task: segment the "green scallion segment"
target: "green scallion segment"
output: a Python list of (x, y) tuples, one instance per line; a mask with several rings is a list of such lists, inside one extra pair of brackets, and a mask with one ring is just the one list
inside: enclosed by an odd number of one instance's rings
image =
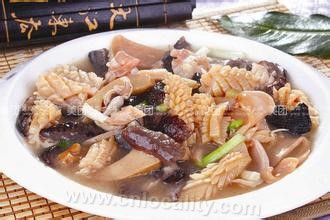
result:
[(156, 110), (159, 112), (167, 112), (168, 110), (168, 108), (166, 104), (163, 103), (161, 104), (157, 106), (156, 105)]
[(55, 145), (64, 149), (65, 149), (69, 147), (73, 144), (72, 142), (67, 140), (62, 139)]
[(204, 166), (201, 160), (197, 160), (199, 161), (195, 161), (195, 164), (197, 167), (204, 168)]
[(243, 125), (243, 120), (241, 119), (238, 119), (231, 121), (229, 125), (228, 124), (228, 129), (226, 129), (230, 132), (234, 132), (240, 127)]
[(141, 102), (135, 106), (137, 108), (141, 110), (143, 110), (148, 104), (146, 100), (145, 100)]
[(145, 100), (140, 103), (138, 104), (141, 105), (147, 105), (149, 103)]
[(228, 153), (234, 148), (245, 141), (245, 136), (244, 136), (240, 134), (236, 134), (236, 135), (232, 137), (232, 138), (212, 152), (202, 158), (202, 161), (201, 161), (204, 167), (205, 167), (209, 164), (214, 162), (218, 160), (224, 156)]

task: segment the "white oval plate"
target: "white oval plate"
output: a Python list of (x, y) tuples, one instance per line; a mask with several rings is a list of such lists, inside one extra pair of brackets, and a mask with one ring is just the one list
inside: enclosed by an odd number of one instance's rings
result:
[[(287, 211), (303, 205), (321, 196), (329, 191), (330, 177), (328, 169), (330, 164), (329, 129), (324, 126), (330, 124), (329, 110), (330, 102), (328, 95), (327, 80), (311, 68), (295, 58), (280, 51), (256, 42), (237, 37), (213, 33), (193, 31), (139, 29), (141, 30), (117, 31), (98, 34), (76, 39), (60, 45), (40, 55), (19, 70), (17, 74), (6, 81), (5, 85), (1, 85), (0, 132), (0, 168), (8, 176), (16, 182), (31, 191), (58, 203), (83, 211), (103, 216), (120, 218), (167, 219), (197, 219), (206, 218), (210, 219), (243, 217), (252, 218), (267, 217)], [(250, 58), (254, 60), (267, 60), (278, 63), (288, 70), (290, 79), (296, 87), (305, 90), (320, 113), (321, 123), (316, 135), (311, 156), (296, 171), (277, 182), (256, 191), (224, 199), (200, 202), (171, 203), (163, 202), (148, 202), (123, 198), (104, 193), (82, 185), (63, 176), (54, 170), (42, 164), (28, 149), (23, 143), (15, 129), (15, 121), (19, 108), (30, 93), (38, 76), (49, 69), (61, 64), (69, 64), (86, 57), (89, 51), (110, 46), (112, 37), (117, 34), (122, 34), (132, 40), (151, 46), (166, 48), (174, 43), (180, 36), (185, 36), (188, 41), (196, 47), (205, 46), (213, 49), (237, 51), (243, 52)]]

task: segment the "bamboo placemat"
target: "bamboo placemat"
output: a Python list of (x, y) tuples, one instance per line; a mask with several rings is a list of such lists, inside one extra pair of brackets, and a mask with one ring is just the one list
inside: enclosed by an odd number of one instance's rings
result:
[[(0, 219), (48, 219), (52, 218), (71, 219), (89, 219), (93, 220), (100, 219), (106, 219), (101, 217), (96, 216), (63, 206), (41, 197), (20, 186), (11, 180), (2, 173), (0, 173)], [(3, 76), (18, 64), (26, 61), (55, 46), (53, 43), (52, 45), (46, 45), (22, 48), (11, 49), (0, 51), (0, 78)], [(313, 218), (330, 214), (330, 194), (328, 194), (310, 204), (303, 207), (273, 218), (276, 219), (292, 219)], [(171, 25), (170, 24), (169, 28), (194, 29), (215, 32), (227, 33), (209, 16), (205, 17)], [(250, 7), (242, 7), (224, 11), (219, 11), (218, 15), (244, 13), (249, 13), (263, 11), (269, 11), (273, 10), (285, 12), (288, 10), (280, 4), (268, 4)], [(330, 76), (330, 59), (320, 59), (308, 56), (297, 56), (304, 62), (311, 65), (325, 75)]]

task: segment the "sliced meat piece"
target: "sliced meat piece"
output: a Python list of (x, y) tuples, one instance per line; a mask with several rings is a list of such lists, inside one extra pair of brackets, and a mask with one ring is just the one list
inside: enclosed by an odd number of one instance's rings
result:
[(118, 35), (113, 38), (111, 47), (113, 55), (118, 53), (116, 52), (123, 51), (132, 56), (140, 60), (138, 67), (143, 68), (145, 69), (150, 68), (156, 63), (161, 60), (165, 53), (165, 51), (140, 44), (127, 39), (121, 35)]
[(114, 57), (111, 61), (106, 64), (109, 69), (105, 76), (106, 80), (111, 81), (116, 78), (127, 75), (130, 75), (138, 65), (141, 61), (135, 57), (130, 55), (123, 51), (120, 51), (116, 53)]
[(111, 115), (106, 122), (107, 123), (111, 125), (118, 126), (126, 125), (131, 122), (137, 119), (142, 118), (145, 114), (140, 110), (139, 109), (132, 106), (127, 106), (125, 107), (124, 107), (119, 111), (112, 114)]
[[(174, 60), (173, 56), (170, 55), (170, 51), (166, 52), (162, 59), (163, 67), (164, 68), (168, 71), (171, 72), (173, 72), (172, 64), (173, 58)], [(185, 37), (181, 37), (174, 45), (174, 49), (186, 49), (190, 50), (191, 49), (191, 45), (186, 41)]]

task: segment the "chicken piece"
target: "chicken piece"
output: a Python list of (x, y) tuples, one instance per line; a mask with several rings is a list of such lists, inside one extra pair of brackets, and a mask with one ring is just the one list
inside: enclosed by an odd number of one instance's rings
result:
[(62, 105), (65, 104), (71, 104), (75, 96), (75, 104), (82, 104), (86, 100), (89, 95), (93, 95), (99, 89), (102, 84), (103, 79), (99, 77), (94, 73), (90, 72), (90, 73), (85, 72), (73, 66), (64, 65), (64, 66), (59, 67), (48, 73), (40, 76), (36, 83), (37, 89), (35, 94), (41, 97), (49, 100), (56, 104)]
[(59, 119), (61, 115), (61, 111), (58, 107), (48, 100), (38, 100), (33, 103), (35, 104), (32, 108), (32, 120), (29, 128), (28, 135), (28, 143), (33, 145), (37, 148), (41, 147), (40, 146), (40, 139), (39, 134), (42, 129), (47, 127), (54, 123)]
[(94, 173), (103, 168), (108, 164), (111, 163), (113, 156), (117, 149), (117, 145), (115, 141), (113, 136), (107, 141), (108, 140), (103, 140), (99, 142), (92, 145), (88, 151), (86, 155), (80, 162), (78, 166), (79, 170), (76, 174), (88, 177), (89, 176)]
[(140, 62), (140, 60), (134, 57), (129, 55), (123, 51), (118, 51), (111, 61), (106, 64), (109, 70), (108, 71), (105, 76), (105, 80), (110, 81), (114, 80), (115, 78), (119, 78), (119, 77), (131, 74), (132, 71), (137, 70), (136, 68)]
[(118, 112), (120, 109), (124, 104), (124, 100), (125, 100), (123, 96), (117, 96), (112, 99), (111, 100), (108, 105), (106, 109), (103, 113), (104, 114), (108, 116), (112, 114), (113, 113)]
[(126, 125), (131, 122), (137, 119), (142, 118), (145, 114), (140, 110), (139, 109), (132, 106), (125, 106), (127, 107), (123, 107), (120, 111), (114, 113), (107, 119), (106, 123), (117, 126)]
[[(145, 92), (153, 86), (154, 86), (156, 82), (164, 80), (174, 74), (169, 72), (165, 69), (150, 69), (148, 70), (139, 70), (137, 74), (132, 75), (128, 76), (128, 77), (133, 85), (133, 95), (140, 94), (144, 92)], [(194, 80), (183, 78), (181, 79), (190, 87), (194, 88), (198, 88), (199, 84)]]
[(200, 73), (204, 71), (208, 71), (210, 69), (210, 65), (205, 52), (204, 55), (201, 50), (194, 53), (186, 49), (173, 49), (170, 53), (170, 55), (174, 58), (172, 61), (172, 67), (174, 74), (180, 75), (182, 77), (190, 79), (193, 77), (196, 72)]
[(184, 201), (198, 201), (204, 199), (210, 199), (214, 197), (217, 193), (233, 181), (237, 177), (241, 174), (248, 164), (250, 163), (251, 159), (248, 154), (240, 152), (232, 152), (228, 154), (217, 163), (210, 164), (199, 173), (197, 173), (190, 175), (190, 179), (184, 187), (180, 195), (180, 199)]
[(145, 115), (142, 111), (137, 108), (130, 106), (123, 107), (120, 111), (114, 112), (109, 117), (106, 115), (95, 109), (88, 104), (86, 102), (83, 106), (82, 110), (82, 114), (88, 118), (92, 119), (97, 125), (105, 130), (110, 131), (115, 129), (119, 129), (133, 121), (137, 119), (141, 118)]

